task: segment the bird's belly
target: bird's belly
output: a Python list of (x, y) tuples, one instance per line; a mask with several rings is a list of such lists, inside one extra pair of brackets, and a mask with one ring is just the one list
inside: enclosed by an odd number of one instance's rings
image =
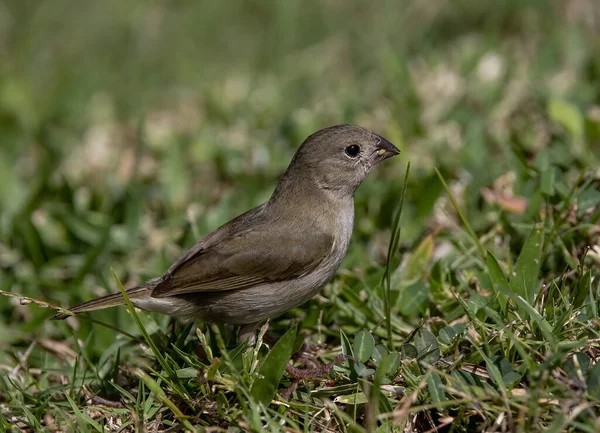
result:
[(290, 281), (271, 283), (236, 291), (213, 293), (209, 295), (197, 294), (198, 311), (202, 320), (219, 323), (236, 324), (245, 324), (259, 322), (279, 315), (306, 302), (316, 295), (332, 276), (334, 272), (324, 272), (320, 270)]
[[(171, 300), (169, 307), (169, 314), (185, 318), (193, 318), (215, 323), (238, 324), (246, 324), (258, 322), (277, 316), (308, 301), (318, 293), (334, 274), (341, 261), (336, 256), (333, 260), (316, 270), (294, 280), (270, 283), (241, 290), (196, 293), (175, 298), (154, 298), (155, 301)], [(150, 309), (157, 311), (156, 304)]]
[(277, 316), (306, 302), (316, 295), (332, 276), (335, 270), (321, 269), (294, 280), (271, 283), (240, 290), (207, 292), (197, 293), (175, 297), (159, 298), (146, 297), (132, 300), (137, 307), (178, 317), (182, 319), (198, 319), (206, 322), (232, 324), (246, 324), (258, 322)]

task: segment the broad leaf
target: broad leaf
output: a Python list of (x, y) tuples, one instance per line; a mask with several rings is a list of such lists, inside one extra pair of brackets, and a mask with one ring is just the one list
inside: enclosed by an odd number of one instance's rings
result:
[(510, 288), (510, 286), (507, 279), (499, 265), (498, 261), (489, 250), (487, 253), (487, 263), (489, 275), (492, 284), (492, 288), (499, 303), (503, 314), (506, 315), (507, 309), (507, 298), (502, 292), (501, 288), (508, 289)]
[(292, 355), (296, 336), (296, 328), (291, 328), (278, 340), (263, 361), (259, 368), (259, 377), (254, 381), (251, 391), (252, 396), (259, 402), (266, 406), (270, 403), (276, 392), (281, 378)]
[(438, 373), (434, 372), (430, 372), (427, 376), (427, 383), (428, 389), (431, 399), (435, 403), (439, 403), (445, 401), (446, 399), (441, 379)]
[(522, 297), (530, 303), (534, 301), (538, 288), (538, 276), (541, 264), (543, 245), (544, 241), (543, 224), (537, 224), (532, 230), (527, 238), (519, 256), (512, 276), (510, 280), (510, 285), (513, 292)]
[(368, 332), (364, 330), (360, 330), (355, 336), (353, 345), (354, 355), (357, 361), (363, 363), (369, 359), (373, 353), (375, 346), (375, 341), (372, 335)]
[(419, 359), (423, 361), (427, 364), (432, 364), (436, 362), (440, 357), (440, 352), (438, 343), (436, 338), (429, 330), (422, 328), (416, 333), (414, 340), (414, 344), (418, 352)]

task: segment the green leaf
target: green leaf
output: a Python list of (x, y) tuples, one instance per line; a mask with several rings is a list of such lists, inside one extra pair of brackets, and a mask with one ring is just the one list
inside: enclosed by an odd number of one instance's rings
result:
[(388, 354), (389, 352), (385, 346), (381, 345), (377, 345), (371, 356), (373, 363), (378, 367), (380, 366), (382, 358)]
[(392, 304), (391, 285), (392, 263), (398, 248), (401, 231), (400, 221), (404, 204), (410, 168), (410, 162), (408, 162), (405, 174), (404, 184), (400, 198), (398, 209), (394, 218), (391, 231), (391, 236), (388, 248), (388, 254), (385, 271), (383, 276), (382, 285), (384, 289), (384, 304), (385, 320), (388, 348), (393, 351), (394, 347), (392, 328)]
[(591, 188), (583, 191), (579, 194), (577, 198), (577, 202), (580, 212), (595, 208), (596, 206), (600, 205), (600, 189)]
[(527, 238), (516, 263), (510, 283), (511, 288), (513, 292), (522, 297), (530, 303), (534, 301), (538, 286), (538, 276), (541, 264), (542, 254), (544, 239), (543, 224), (536, 224)]
[(584, 303), (586, 298), (590, 293), (592, 278), (592, 274), (590, 270), (586, 270), (580, 278), (573, 290), (572, 299), (571, 304), (576, 308), (580, 308)]
[(562, 433), (567, 430), (564, 429), (569, 423), (566, 412), (559, 412), (554, 415), (552, 423), (547, 426), (544, 430), (548, 433)]
[(485, 355), (482, 350), (478, 350), (485, 362), (487, 371), (490, 378), (499, 388), (506, 388), (506, 385), (503, 379), (502, 373), (501, 373), (499, 368), (492, 362), (490, 358)]
[(540, 181), (540, 189), (542, 193), (548, 196), (553, 196), (555, 193), (555, 179), (556, 171), (552, 166), (547, 169), (541, 172)]
[(260, 366), (258, 371), (259, 376), (252, 385), (251, 394), (257, 401), (267, 406), (273, 398), (277, 390), (281, 378), (292, 355), (296, 336), (296, 328), (291, 328), (277, 341)]
[(439, 338), (444, 344), (449, 345), (457, 334), (457, 333), (452, 326), (446, 326), (440, 330), (439, 333)]
[[(382, 364), (375, 374), (373, 382), (370, 388), (369, 400), (372, 405), (377, 405), (380, 413), (387, 413), (392, 412), (393, 408), (387, 396), (382, 393), (381, 388), (382, 384), (386, 381), (386, 374), (393, 366), (395, 360), (393, 355), (388, 355), (382, 358)], [(365, 382), (363, 381), (362, 385), (365, 392), (366, 392)]]
[(553, 196), (555, 193), (555, 181), (556, 169), (551, 165), (550, 160), (550, 151), (547, 149), (537, 154), (535, 166), (539, 169), (540, 175), (540, 190), (542, 194), (549, 196)]
[(421, 282), (417, 282), (407, 287), (402, 289), (396, 303), (397, 307), (401, 314), (408, 316), (415, 316), (423, 312), (429, 298), (429, 288)]
[(161, 351), (154, 340), (150, 336), (147, 330), (136, 311), (126, 291), (113, 269), (112, 274), (124, 298), (129, 311), (133, 317), (144, 338), (157, 360), (168, 376), (169, 380), (167, 381), (172, 388), (176, 391), (179, 396), (185, 399), (187, 395), (185, 388), (177, 376), (171, 365)]
[(358, 378), (355, 369), (356, 363), (353, 350), (349, 340), (347, 336), (341, 328), (340, 330), (340, 337), (342, 349), (343, 354), (349, 357), (347, 360), (342, 363), (343, 366), (349, 369), (350, 375), (350, 379), (354, 381)]
[(435, 336), (429, 331), (427, 329), (421, 328), (416, 334), (414, 339), (414, 343), (416, 348), (418, 352), (418, 357), (423, 361), (428, 364), (432, 364), (436, 362), (440, 357), (439, 345)]
[(502, 292), (501, 287), (508, 290), (510, 286), (507, 279), (499, 265), (497, 260), (489, 250), (487, 252), (487, 263), (489, 275), (492, 285), (492, 289), (499, 303), (503, 313), (506, 315), (507, 309), (507, 298)]
[(292, 353), (293, 354), (297, 352), (301, 349), (305, 342), (307, 337), (307, 333), (305, 332), (301, 332), (297, 334)]
[(555, 343), (556, 340), (552, 332), (553, 330), (552, 326), (549, 323), (531, 304), (521, 297), (517, 295), (512, 295), (511, 298), (515, 303), (519, 312), (522, 316), (527, 317), (537, 325), (540, 329), (544, 337), (548, 342)]
[(206, 369), (206, 374), (207, 380), (211, 381), (215, 379), (214, 378), (220, 365), (221, 365), (221, 362), (219, 358), (213, 358), (211, 364), (207, 370)]
[(182, 422), (183, 426), (189, 429), (193, 430), (193, 427), (188, 419), (188, 417), (183, 414), (179, 408), (167, 395), (159, 383), (153, 379), (150, 375), (143, 371), (143, 370), (139, 368), (135, 370), (136, 374), (140, 379), (156, 396), (160, 401), (172, 411), (176, 418)]
[(95, 431), (99, 432), (103, 431), (102, 427), (97, 422), (86, 415), (82, 412), (80, 410), (76, 403), (70, 398), (68, 394), (65, 395), (75, 415), (77, 420), (77, 424), (79, 431), (85, 433), (90, 431), (89, 426), (93, 427)]
[(384, 356), (382, 360), (381, 365), (377, 371), (380, 372), (385, 376), (390, 376), (396, 373), (399, 367), (401, 359), (400, 354), (394, 352), (388, 354)]
[(358, 377), (367, 377), (372, 375), (376, 372), (375, 371), (374, 369), (368, 368), (363, 364), (361, 363), (357, 363), (354, 368), (356, 373), (357, 373)]
[(502, 376), (502, 379), (505, 384), (509, 387), (510, 387), (517, 383), (521, 379), (521, 375), (513, 371), (510, 372)]
[(556, 98), (549, 101), (548, 112), (550, 118), (554, 121), (561, 124), (569, 133), (576, 137), (582, 137), (584, 130), (584, 118), (579, 108), (566, 100)]
[(427, 376), (427, 383), (428, 389), (431, 399), (435, 403), (439, 403), (445, 401), (446, 399), (443, 387), (443, 384), (440, 377), (438, 373), (434, 372), (430, 372)]
[(431, 268), (429, 282), (431, 291), (434, 295), (442, 292), (444, 288), (444, 274), (441, 263), (441, 260), (437, 260)]
[(198, 376), (199, 372), (196, 368), (191, 367), (187, 367), (185, 368), (179, 369), (175, 371), (176, 375), (180, 378), (189, 379), (194, 378)]
[(401, 353), (402, 359), (413, 359), (417, 358), (419, 353), (417, 349), (413, 344), (406, 343), (401, 346)]
[(576, 352), (570, 356), (565, 362), (562, 368), (568, 373), (570, 377), (574, 378), (578, 378), (578, 372), (584, 374), (590, 369), (591, 361), (588, 355), (582, 352)]
[(310, 396), (323, 397), (331, 397), (335, 396), (348, 394), (357, 391), (360, 385), (356, 383), (347, 383), (345, 384), (339, 385), (332, 387), (318, 388), (310, 392)]
[(393, 420), (385, 420), (380, 423), (380, 424), (375, 433), (390, 433), (402, 431), (397, 422)]
[(375, 346), (375, 341), (372, 335), (368, 332), (364, 330), (360, 330), (355, 336), (353, 345), (354, 355), (357, 361), (363, 363), (369, 359), (373, 353)]
[(589, 376), (587, 383), (588, 393), (596, 398), (596, 399), (600, 399), (600, 362), (597, 362), (591, 370)]
[(368, 402), (368, 400), (364, 392), (359, 392), (354, 394), (346, 395), (342, 395), (335, 398), (333, 402), (337, 403), (353, 405), (357, 405), (364, 404)]
[(422, 279), (425, 274), (425, 269), (433, 254), (434, 241), (432, 235), (427, 235), (417, 247), (415, 251), (408, 257), (402, 273), (404, 281), (417, 281)]

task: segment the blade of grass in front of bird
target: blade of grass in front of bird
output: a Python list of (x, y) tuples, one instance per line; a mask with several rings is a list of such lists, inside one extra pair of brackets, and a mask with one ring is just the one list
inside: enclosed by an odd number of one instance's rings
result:
[(154, 341), (149, 335), (137, 313), (134, 306), (128, 296), (126, 291), (113, 269), (112, 274), (125, 300), (128, 309), (132, 315), (145, 340), (159, 363), (166, 373), (170, 380), (169, 383), (177, 393), (184, 401), (189, 402), (189, 398), (176, 373), (171, 367)]
[(397, 212), (396, 212), (392, 227), (387, 257), (385, 273), (383, 278), (385, 311), (386, 315), (386, 325), (388, 344), (388, 349), (392, 352), (394, 351), (394, 347), (392, 330), (391, 309), (391, 265), (394, 255), (397, 250), (401, 232), (400, 221), (405, 198), (410, 167), (410, 162), (408, 162), (405, 174), (404, 183)]
[(174, 402), (170, 400), (164, 391), (158, 383), (149, 375), (141, 369), (136, 369), (135, 372), (136, 374), (147, 387), (157, 396), (159, 400), (167, 406), (172, 411), (176, 418), (180, 420), (185, 427), (191, 431), (196, 431), (196, 430), (185, 415), (181, 411)]
[(77, 420), (77, 425), (78, 431), (83, 432), (89, 432), (89, 426), (91, 426), (94, 430), (98, 432), (102, 432), (103, 430), (99, 423), (94, 420), (87, 415), (82, 412), (77, 405), (69, 396), (65, 394), (65, 396), (74, 413)]

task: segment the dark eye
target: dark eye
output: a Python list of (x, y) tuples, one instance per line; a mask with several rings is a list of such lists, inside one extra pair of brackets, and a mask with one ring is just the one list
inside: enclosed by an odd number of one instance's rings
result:
[(351, 145), (345, 148), (345, 153), (352, 158), (354, 158), (358, 156), (360, 152), (360, 146), (356, 145)]

